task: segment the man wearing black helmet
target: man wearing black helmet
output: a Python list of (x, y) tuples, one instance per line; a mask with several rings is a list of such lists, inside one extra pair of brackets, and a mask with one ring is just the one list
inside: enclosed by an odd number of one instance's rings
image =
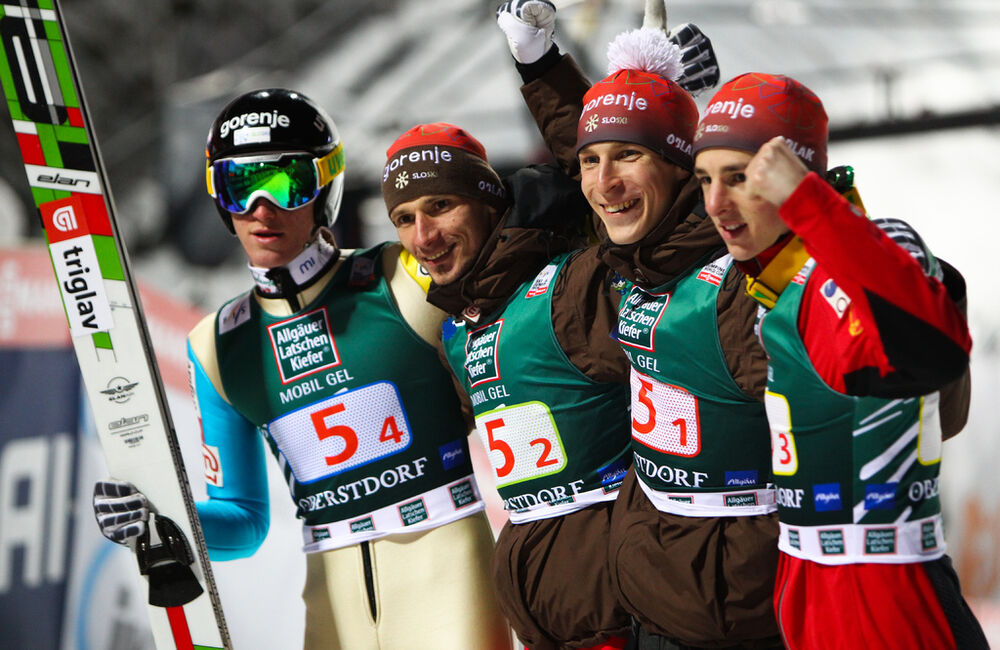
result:
[[(264, 449), (255, 433), (259, 430), (281, 465), (302, 525), (307, 556), (305, 648), (379, 649), (428, 647), (509, 649), (509, 634), (497, 610), (486, 569), (493, 540), (473, 475), (460, 403), (435, 348), (443, 314), (425, 303), (422, 288), (406, 270), (398, 244), (383, 244), (367, 250), (339, 251), (328, 228), (336, 218), (343, 188), (344, 150), (333, 121), (305, 96), (288, 90), (272, 89), (249, 92), (230, 103), (215, 121), (208, 139), (206, 180), (221, 217), (245, 250), (256, 286), (206, 318), (190, 332), (188, 349), (195, 400), (203, 430), (208, 501), (196, 505), (212, 560), (228, 560), (253, 555), (268, 532), (268, 507)], [(105, 480), (95, 489), (95, 508), (104, 535), (119, 542), (142, 531), (150, 504), (128, 484)]]

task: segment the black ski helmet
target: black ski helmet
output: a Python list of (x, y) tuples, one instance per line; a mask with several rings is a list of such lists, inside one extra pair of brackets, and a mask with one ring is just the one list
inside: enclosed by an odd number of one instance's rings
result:
[[(217, 160), (228, 157), (270, 152), (305, 151), (320, 159), (342, 144), (335, 123), (324, 110), (303, 94), (283, 88), (256, 89), (232, 100), (219, 114), (212, 125), (208, 138), (206, 152), (206, 173), (211, 175), (211, 166)], [(316, 226), (332, 226), (337, 218), (343, 193), (344, 175), (341, 171), (321, 191), (314, 203), (314, 218)], [(216, 201), (216, 207), (229, 232), (235, 233), (231, 214)], [(246, 137), (249, 130), (254, 137)]]

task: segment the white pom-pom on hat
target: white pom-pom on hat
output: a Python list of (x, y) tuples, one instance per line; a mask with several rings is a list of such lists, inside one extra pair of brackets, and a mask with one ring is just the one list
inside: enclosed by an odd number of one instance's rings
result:
[(669, 41), (666, 33), (659, 29), (647, 27), (630, 30), (620, 34), (608, 45), (608, 75), (613, 74), (621, 70), (637, 70), (654, 74), (671, 81), (676, 81), (683, 72), (680, 47)]

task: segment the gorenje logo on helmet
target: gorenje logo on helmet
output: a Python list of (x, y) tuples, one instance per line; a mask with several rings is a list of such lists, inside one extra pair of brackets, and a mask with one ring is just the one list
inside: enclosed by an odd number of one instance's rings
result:
[(227, 120), (220, 125), (220, 137), (224, 139), (228, 137), (231, 131), (249, 126), (289, 127), (291, 120), (287, 115), (281, 114), (275, 110), (270, 112), (255, 112), (245, 113), (231, 118)]

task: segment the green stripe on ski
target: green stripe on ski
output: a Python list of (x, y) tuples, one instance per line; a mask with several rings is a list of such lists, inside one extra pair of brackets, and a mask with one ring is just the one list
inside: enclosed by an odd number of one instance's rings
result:
[(62, 40), (52, 39), (49, 42), (54, 64), (62, 93), (65, 106), (75, 108), (79, 107), (79, 101), (76, 93), (72, 75), (65, 49)]
[(62, 158), (58, 146), (58, 138), (54, 127), (50, 124), (36, 123), (39, 140), (47, 166), (58, 168), (63, 168), (63, 163)]
[(91, 235), (100, 267), (102, 277), (107, 280), (112, 280), (125, 281), (125, 275), (121, 265), (117, 249), (113, 237), (97, 235)]
[(58, 141), (83, 144), (89, 144), (85, 128), (81, 127), (67, 126), (58, 126), (54, 128), (54, 133)]
[[(18, 103), (9, 98), (16, 97), (16, 92), (12, 76), (10, 72), (10, 67), (4, 49), (0, 47), (0, 85), (3, 89), (4, 95), (7, 99), (8, 106), (15, 105)], [(21, 119), (16, 117), (14, 119)]]
[(45, 39), (52, 41), (61, 41), (61, 36), (58, 25), (55, 21), (44, 20), (43, 24), (45, 32)]
[[(20, 108), (19, 102), (11, 100), (8, 100), (8, 108), (11, 116), (13, 120), (31, 121), (23, 113)], [(5, 87), (5, 94), (7, 91)]]
[(112, 350), (113, 348), (110, 335), (108, 332), (98, 332), (91, 335), (95, 348)]
[(64, 198), (70, 194), (66, 192), (54, 190), (47, 188), (40, 188), (32, 186), (30, 189), (35, 203), (36, 207), (40, 206), (44, 203), (55, 200), (59, 198)]
[(38, 7), (41, 9), (54, 9), (54, 2), (51, 0), (38, 0)]

